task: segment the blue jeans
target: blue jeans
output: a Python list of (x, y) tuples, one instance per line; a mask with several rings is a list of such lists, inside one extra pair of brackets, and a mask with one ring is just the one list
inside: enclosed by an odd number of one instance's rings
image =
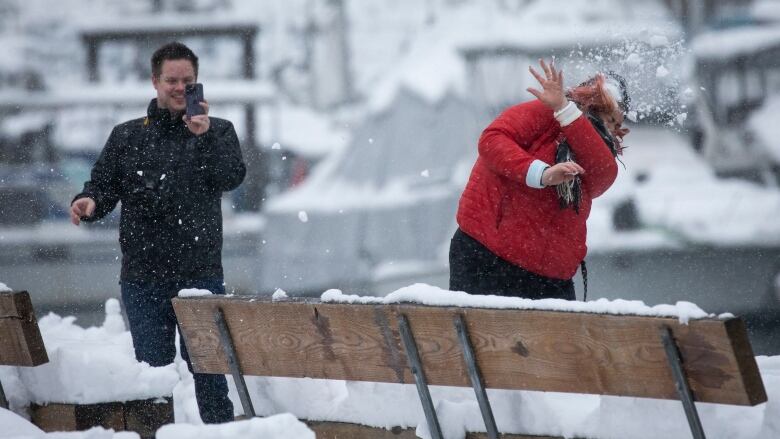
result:
[[(222, 278), (175, 282), (168, 281), (160, 282), (121, 282), (121, 293), (128, 319), (137, 361), (144, 361), (155, 367), (164, 366), (173, 362), (175, 357), (175, 338), (177, 322), (171, 299), (177, 295), (180, 289), (189, 288), (207, 289), (216, 294), (225, 294)], [(222, 423), (234, 420), (233, 405), (228, 396), (228, 389), (225, 375), (204, 374), (194, 373), (185, 344), (180, 339), (180, 348), (181, 354), (194, 378), (196, 398), (202, 420), (206, 423)]]

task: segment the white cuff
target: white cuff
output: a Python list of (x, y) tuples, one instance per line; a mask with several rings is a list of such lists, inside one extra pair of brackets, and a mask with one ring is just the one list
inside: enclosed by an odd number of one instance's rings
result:
[(542, 184), (541, 179), (542, 175), (545, 169), (549, 168), (549, 165), (544, 162), (540, 160), (534, 160), (529, 167), (526, 177), (526, 184), (530, 187), (540, 189), (546, 187)]
[(555, 118), (559, 123), (563, 128), (576, 120), (582, 113), (579, 109), (573, 102), (569, 101), (566, 106), (559, 110), (553, 113)]

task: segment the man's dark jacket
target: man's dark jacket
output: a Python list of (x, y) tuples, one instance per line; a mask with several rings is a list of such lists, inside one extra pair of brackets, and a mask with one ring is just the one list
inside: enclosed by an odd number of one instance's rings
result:
[(94, 221), (104, 217), (121, 201), (120, 242), (123, 255), (121, 281), (158, 281), (214, 278), (223, 276), (221, 260), (222, 238), (221, 192), (233, 190), (243, 181), (246, 171), (235, 130), (229, 121), (210, 117), (210, 130), (197, 137), (186, 127), (180, 116), (174, 117), (166, 110), (158, 108), (156, 99), (149, 104), (148, 116), (123, 123), (114, 128), (81, 193), (73, 199), (89, 197), (96, 201), (96, 211), (87, 221)]

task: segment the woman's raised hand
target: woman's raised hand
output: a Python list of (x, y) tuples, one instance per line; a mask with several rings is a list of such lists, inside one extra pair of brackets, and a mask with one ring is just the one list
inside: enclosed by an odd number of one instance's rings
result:
[(568, 101), (564, 93), (563, 80), (563, 72), (555, 70), (554, 61), (548, 65), (543, 59), (539, 59), (539, 63), (545, 75), (543, 76), (533, 69), (533, 67), (529, 66), (530, 73), (535, 77), (542, 87), (543, 91), (530, 87), (526, 90), (535, 96), (554, 111), (560, 110), (567, 105)]

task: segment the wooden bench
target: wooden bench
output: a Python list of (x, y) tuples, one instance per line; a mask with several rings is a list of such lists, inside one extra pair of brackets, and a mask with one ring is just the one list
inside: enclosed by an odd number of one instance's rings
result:
[[(0, 292), (0, 365), (13, 366), (31, 367), (46, 363), (49, 361), (33, 309), (30, 297), (27, 291), (19, 292)], [(1, 383), (0, 384), (0, 407), (8, 409), (9, 405)]]
[[(78, 431), (100, 426), (120, 431), (135, 431), (143, 438), (153, 438), (157, 428), (164, 424), (173, 422), (173, 398), (165, 398), (165, 402), (161, 402), (157, 399), (89, 404), (51, 403), (42, 405), (32, 404), (29, 409), (32, 422), (44, 431)], [(17, 366), (35, 366), (49, 362), (28, 291), (20, 292), (0, 292), (0, 365)], [(9, 405), (0, 382), (0, 407), (8, 409)]]
[(266, 297), (205, 296), (173, 299), (174, 308), (196, 372), (233, 375), (246, 415), (255, 416), (242, 375), (313, 378), (415, 384), (433, 438), (441, 438), (441, 431), (427, 385), (473, 387), (490, 439), (499, 436), (485, 388), (530, 390), (671, 399), (681, 400), (695, 438), (704, 436), (694, 401), (752, 406), (768, 400), (741, 318), (692, 320), (687, 324), (680, 324), (677, 318), (667, 318), (532, 310), (438, 307), (409, 304), (377, 305), (322, 303), (316, 300), (291, 299), (275, 302)]

